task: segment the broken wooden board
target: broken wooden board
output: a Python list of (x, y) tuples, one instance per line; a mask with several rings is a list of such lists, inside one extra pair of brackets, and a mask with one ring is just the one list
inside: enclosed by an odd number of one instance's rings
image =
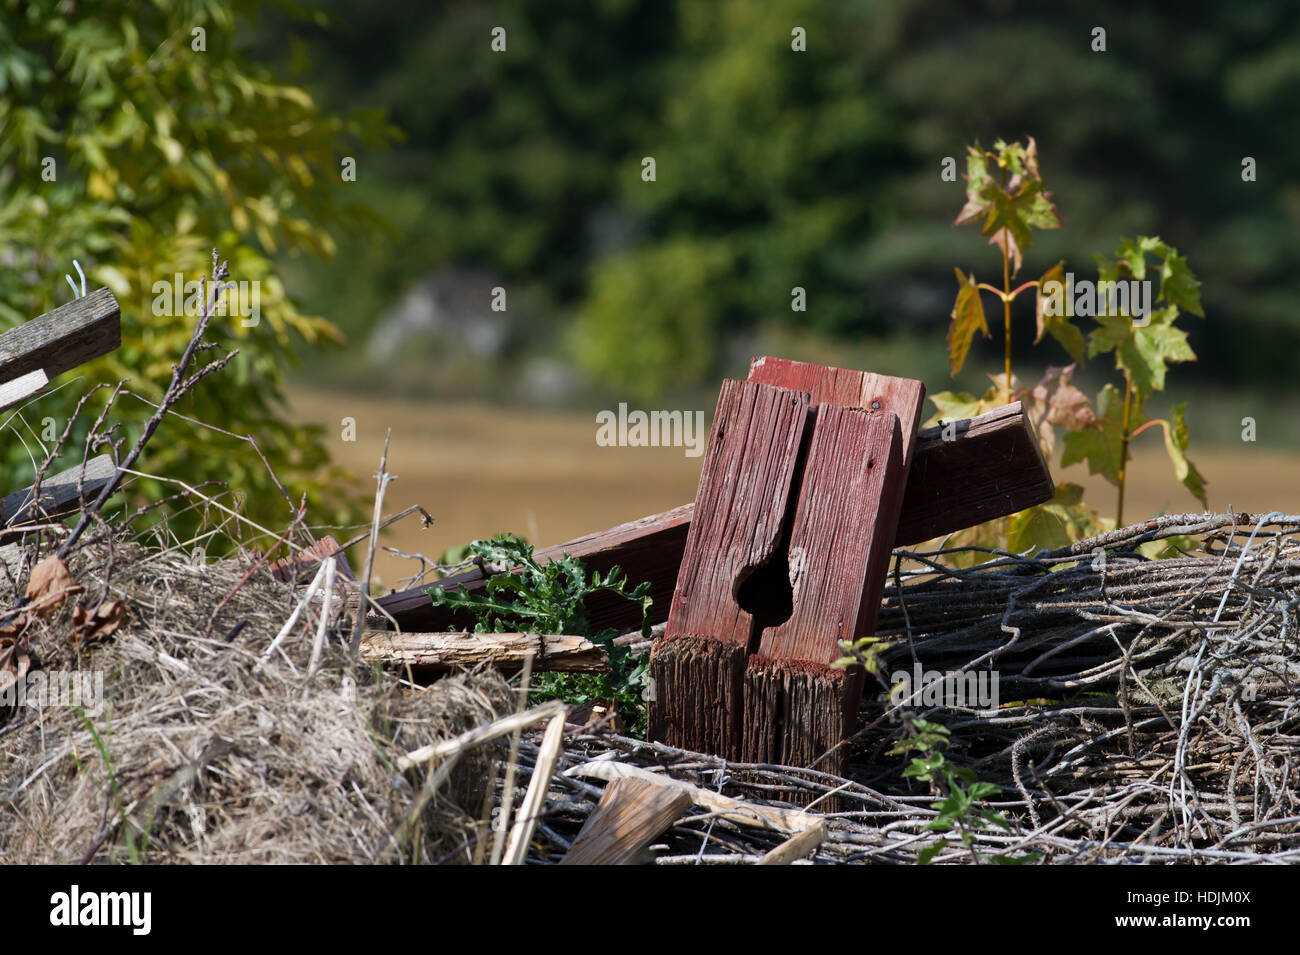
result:
[(0, 538), (13, 536), (17, 525), (42, 520), (58, 518), (78, 509), (83, 502), (93, 498), (116, 476), (116, 468), (109, 455), (100, 455), (89, 460), (83, 467), (79, 465), (54, 475), (46, 476), (41, 484), (39, 502), (34, 501), (31, 487), (11, 493), (0, 502), (0, 522), (9, 533), (0, 533)]
[(48, 384), (48, 377), (43, 369), (37, 369), (0, 384), (0, 411), (23, 402), (43, 392)]
[(597, 672), (608, 669), (608, 657), (601, 647), (580, 636), (513, 633), (418, 633), (371, 630), (365, 632), (358, 649), (362, 660), (431, 671), (466, 670), (482, 665), (511, 670), (521, 669), (527, 657), (532, 654), (532, 671)]
[(609, 783), (599, 802), (579, 832), (560, 864), (565, 865), (623, 865), (638, 862), (650, 842), (664, 832), (692, 806), (692, 796), (682, 789), (662, 786), (638, 778), (622, 778)]
[[(977, 417), (951, 423), (951, 441), (944, 441), (942, 426), (919, 431), (893, 547), (906, 547), (1050, 500), (1055, 487), (1026, 414), (1018, 402)], [(665, 621), (694, 511), (694, 503), (685, 505), (536, 551), (539, 559), (552, 559), (565, 552), (582, 560), (589, 571), (605, 572), (620, 565), (634, 584), (649, 580), (653, 598), (652, 619), (657, 623)], [(377, 601), (404, 628), (441, 631), (466, 624), (445, 607), (433, 607), (426, 586), (390, 593)], [(639, 626), (639, 610), (626, 602), (600, 594), (588, 603), (588, 616), (594, 628), (613, 627), (626, 630)], [(436, 587), (462, 587), (471, 592), (482, 589), (488, 578), (475, 568), (430, 584)]]
[(906, 485), (895, 545), (923, 542), (1052, 500), (1056, 488), (1031, 423), (1019, 401), (971, 419), (960, 420), (925, 431), (924, 452), (915, 455)]
[[(745, 762), (809, 766), (854, 732), (862, 689), (862, 670), (833, 669), (829, 665), (844, 655), (838, 643), (873, 633), (903, 491), (902, 449), (904, 442), (897, 417), (820, 404), (803, 469), (781, 578), (772, 583), (789, 591), (789, 612), (780, 624), (763, 630), (745, 674), (740, 759)], [(829, 769), (842, 773), (847, 767), (847, 748)]]
[(0, 381), (6, 381), (41, 369), (51, 380), (63, 373), (117, 349), (121, 343), (120, 310), (115, 298), (107, 288), (101, 288), (20, 325), (0, 335)]
[(722, 387), (703, 464), (694, 517), (689, 531), (664, 636), (655, 642), (648, 667), (653, 691), (649, 704), (650, 738), (686, 749), (713, 752), (729, 757), (739, 750), (743, 676), (757, 622), (746, 606), (746, 581), (778, 556), (808, 420), (808, 394), (753, 382), (725, 380)]

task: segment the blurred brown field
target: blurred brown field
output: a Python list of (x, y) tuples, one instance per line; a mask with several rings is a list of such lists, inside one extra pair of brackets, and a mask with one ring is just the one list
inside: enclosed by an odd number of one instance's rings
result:
[[(418, 516), (411, 516), (384, 532), (383, 545), (435, 558), (448, 548), (507, 529), (545, 546), (691, 501), (694, 497), (703, 457), (688, 458), (682, 448), (626, 448), (597, 446), (595, 415), (362, 395), (298, 388), (289, 390), (291, 420), (324, 425), (334, 462), (353, 472), (370, 495), (387, 428), (393, 428), (388, 467), (398, 478), (388, 489), (384, 510), (389, 515), (418, 502), (437, 519), (432, 528), (421, 528)], [(1266, 448), (1243, 442), (1237, 445), (1192, 445), (1191, 456), (1207, 480), (1212, 510), (1300, 512), (1300, 450)], [(1125, 522), (1162, 512), (1197, 511), (1200, 505), (1174, 481), (1158, 428), (1138, 439), (1130, 469)], [(1079, 465), (1066, 469), (1053, 468), (1054, 478), (1084, 484), (1085, 498), (1105, 516), (1114, 517), (1115, 489)], [(375, 571), (379, 583), (395, 587), (419, 565), (384, 551), (376, 556)], [(341, 420), (347, 416), (356, 420), (356, 441), (342, 441)], [(356, 547), (350, 556), (359, 571), (364, 547)]]

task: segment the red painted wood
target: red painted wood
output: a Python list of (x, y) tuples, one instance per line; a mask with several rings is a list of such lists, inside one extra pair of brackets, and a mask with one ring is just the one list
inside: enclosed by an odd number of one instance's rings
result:
[(770, 561), (776, 555), (795, 478), (796, 467), (808, 419), (808, 395), (759, 383), (726, 380), (719, 396), (693, 514), (665, 632), (667, 639), (683, 634), (700, 635), (716, 641), (748, 646), (754, 620), (737, 602), (736, 589), (749, 571)]
[(925, 388), (922, 381), (766, 356), (752, 358), (749, 380), (809, 392), (811, 406), (816, 407), (824, 403), (849, 408), (860, 408), (868, 412), (884, 415), (893, 414), (898, 418), (903, 439), (902, 462), (905, 473), (910, 466), (917, 444), (916, 435), (922, 416)]
[(782, 625), (764, 630), (756, 652), (765, 657), (828, 664), (842, 656), (837, 642), (872, 633), (891, 554), (905, 478), (901, 462), (903, 439), (897, 418), (824, 404), (819, 406), (800, 486), (786, 557), (792, 594), (792, 614)]

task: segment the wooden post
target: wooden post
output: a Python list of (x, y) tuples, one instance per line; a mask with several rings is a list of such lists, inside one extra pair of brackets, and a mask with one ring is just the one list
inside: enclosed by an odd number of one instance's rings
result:
[[(873, 633), (902, 497), (904, 440), (896, 415), (820, 405), (802, 477), (788, 548), (788, 581), (792, 592), (789, 618), (764, 632), (746, 671), (741, 760), (808, 766), (854, 731), (862, 688), (862, 670), (832, 669), (829, 665), (843, 655), (838, 643)], [(848, 760), (842, 757), (827, 769), (842, 772)]]
[(733, 757), (739, 748), (743, 676), (756, 626), (755, 616), (739, 603), (744, 584), (777, 557), (783, 539), (786, 511), (808, 422), (807, 394), (756, 383), (727, 380), (723, 384), (703, 465), (696, 506), (665, 631), (652, 650), (649, 671), (652, 689), (649, 711), (650, 737), (673, 745)]

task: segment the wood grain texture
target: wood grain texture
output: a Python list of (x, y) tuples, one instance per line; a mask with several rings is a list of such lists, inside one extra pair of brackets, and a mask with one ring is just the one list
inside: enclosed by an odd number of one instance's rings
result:
[(0, 385), (0, 410), (6, 409), (22, 402), (42, 392), (48, 384), (48, 377), (43, 369), (36, 369), (4, 383)]
[(883, 375), (870, 372), (802, 362), (770, 356), (752, 358), (748, 380), (808, 392), (812, 408), (823, 404), (862, 409), (867, 412), (883, 415), (893, 414), (898, 418), (903, 439), (902, 462), (905, 471), (911, 464), (917, 444), (916, 434), (920, 424), (926, 390), (924, 384), (918, 380)]
[[(38, 519), (62, 516), (79, 507), (81, 502), (99, 492), (116, 475), (116, 469), (109, 455), (101, 455), (89, 460), (84, 468), (79, 465), (44, 479), (41, 485), (39, 502), (34, 500), (31, 487), (11, 493), (0, 502), (0, 522), (7, 526), (31, 522)], [(79, 500), (79, 488), (85, 497)]]
[(580, 636), (512, 633), (418, 633), (371, 630), (364, 633), (359, 649), (360, 657), (368, 662), (378, 662), (438, 672), (485, 665), (503, 669), (520, 669), (528, 654), (533, 654), (533, 671), (596, 672), (608, 669), (608, 658), (601, 647)]
[(20, 325), (0, 335), (0, 380), (8, 380), (42, 368), (50, 379), (114, 350), (121, 345), (120, 312), (118, 304), (108, 288), (101, 288)]
[(664, 832), (692, 806), (692, 796), (683, 789), (657, 785), (646, 780), (634, 778), (620, 778), (610, 783), (560, 864), (565, 865), (623, 865), (637, 862), (650, 842)]
[(691, 635), (747, 646), (753, 631), (753, 617), (739, 604), (736, 593), (746, 577), (777, 555), (808, 419), (807, 394), (757, 383), (727, 380), (723, 384), (705, 457), (694, 512), (667, 622), (666, 638)]
[(792, 612), (786, 622), (763, 631), (757, 650), (761, 656), (828, 664), (842, 656), (837, 643), (872, 633), (889, 563), (905, 478), (901, 461), (903, 440), (897, 417), (820, 404), (800, 484), (787, 553)]
[(1027, 415), (1018, 401), (972, 419), (954, 422), (951, 441), (943, 439), (944, 428), (926, 429), (909, 473), (898, 527), (894, 546), (914, 544), (1051, 500), (1055, 492), (1055, 485)]
[[(751, 658), (745, 675), (740, 760), (809, 766), (855, 731), (862, 685), (861, 671), (832, 670), (828, 665), (843, 655), (838, 642), (873, 633), (891, 552), (905, 478), (901, 462), (903, 438), (896, 417), (822, 404), (817, 408), (816, 423), (806, 456), (786, 554), (792, 611), (787, 620), (762, 632), (757, 656)], [(846, 747), (827, 766), (841, 772), (846, 766)]]
[(737, 597), (744, 582), (778, 557), (809, 417), (807, 394), (757, 383), (727, 380), (723, 383), (704, 460), (693, 520), (689, 531), (664, 636), (655, 642), (648, 669), (653, 690), (648, 709), (650, 738), (681, 747), (731, 756), (740, 745), (744, 665), (756, 630), (754, 618)]

